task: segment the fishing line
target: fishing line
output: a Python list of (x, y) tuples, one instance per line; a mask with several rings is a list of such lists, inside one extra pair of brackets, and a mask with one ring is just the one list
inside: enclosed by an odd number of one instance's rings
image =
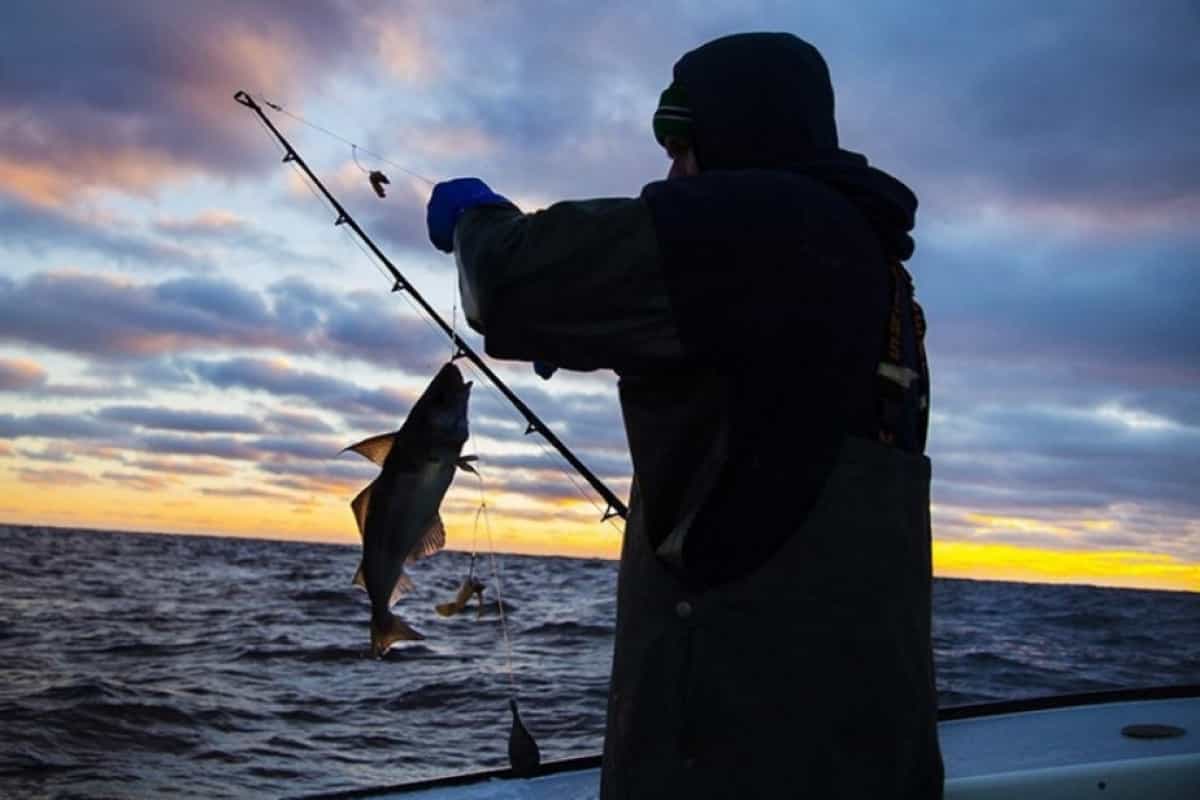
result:
[(352, 145), (351, 152), (353, 161), (358, 168), (365, 174), (370, 174), (370, 171), (365, 168), (358, 160), (357, 155), (358, 146), (356, 145)]
[[(583, 487), (574, 475), (561, 464), (544, 440), (534, 439), (540, 454), (550, 462), (551, 468), (557, 470), (576, 490), (583, 499), (619, 534), (624, 534), (624, 528), (616, 522), (616, 517), (608, 514)], [(263, 103), (305, 125), (345, 143), (400, 170), (432, 185), (434, 182), (358, 145), (350, 140), (287, 110), (282, 106), (259, 95)], [(344, 229), (345, 234), (355, 246), (381, 275), (391, 284), (392, 278), (384, 266), (349, 229)], [(318, 201), (322, 207), (336, 212), (337, 208), (317, 191), (304, 171), (294, 162), (288, 162), (305, 187)], [(420, 320), (437, 335), (446, 335), (445, 331), (439, 328), (406, 292), (398, 292)], [(503, 401), (505, 397), (475, 367), (469, 360), (464, 363), (468, 372), (497, 399)], [(457, 298), (452, 306), (451, 347), (451, 360), (458, 355), (455, 342), (457, 334)], [(290, 152), (276, 137), (264, 121), (259, 118), (259, 125), (278, 150), (286, 155)], [(473, 543), (473, 557), (478, 548)], [(457, 286), (453, 286), (452, 295), (456, 292)], [(526, 425), (529, 420), (521, 419)]]
[(479, 482), (480, 504), (475, 516), (475, 529), (477, 530), (480, 516), (483, 516), (488, 542), (488, 553), (496, 588), (498, 614), (506, 650), (508, 674), (512, 696), (515, 698), (517, 694), (512, 644), (508, 629), (502, 590), (501, 572), (498, 566), (492, 534), (484, 480), (481, 472), (477, 471), (476, 476)]
[[(258, 98), (267, 106), (309, 127), (348, 145), (352, 147), (352, 154), (359, 151), (406, 174), (423, 181), (431, 186), (437, 185), (435, 181), (365, 148), (325, 127), (312, 122), (288, 110), (284, 107), (267, 99), (264, 94), (258, 93)], [(366, 170), (359, 164), (360, 169)]]
[[(559, 472), (576, 490), (580, 496), (594, 508), (597, 513), (604, 517), (605, 511), (586, 490), (572, 473), (560, 464), (556, 455), (541, 439), (533, 439), (541, 456), (548, 460), (551, 468)], [(391, 279), (383, 267), (351, 232), (347, 230), (345, 235), (387, 281)], [(465, 362), (464, 367), (467, 372), (496, 399), (502, 401), (504, 397), (480, 374), (470, 362)], [(415, 315), (437, 335), (444, 335), (444, 331), (440, 330), (422, 311), (407, 294), (401, 293), (403, 300), (412, 308)], [(615, 516), (602, 520), (623, 536), (624, 528), (615, 521)], [(456, 354), (456, 345), (451, 337), (451, 360)], [(457, 302), (452, 309), (452, 319), (456, 320)], [(477, 550), (477, 546), (473, 543), (472, 551), (473, 557)], [(305, 185), (316, 195), (315, 191), (305, 180)], [(500, 406), (505, 407), (501, 401)]]
[[(577, 480), (575, 476), (561, 464), (553, 451), (541, 439), (532, 439), (541, 455), (550, 461), (549, 467), (556, 470), (572, 484), (583, 499), (591, 505), (602, 518), (619, 533), (624, 534), (624, 528), (617, 525), (613, 516), (604, 519), (605, 511), (583, 487)], [(467, 371), (480, 383), (498, 399), (503, 400), (502, 395), (478, 374), (471, 363), (465, 365)]]
[[(597, 513), (604, 517), (605, 511), (586, 490), (572, 473), (560, 464), (556, 455), (541, 439), (533, 439), (541, 456), (548, 460), (552, 469), (556, 470), (574, 487), (581, 497), (593, 507)], [(344, 231), (348, 238), (385, 279), (391, 280), (383, 267), (350, 231)], [(480, 374), (470, 362), (465, 362), (465, 371), (475, 379), (477, 385), (481, 385), (492, 394), (495, 399), (502, 401), (504, 397)], [(415, 315), (437, 335), (444, 335), (444, 331), (439, 329), (406, 294), (401, 293), (404, 300), (413, 310)], [(623, 536), (624, 529), (611, 516), (602, 520)], [(451, 360), (456, 354), (456, 347), (451, 337)], [(457, 303), (452, 307), (452, 318), (456, 319)], [(477, 546), (473, 543), (472, 554), (477, 551)], [(500, 406), (505, 407), (501, 401)]]

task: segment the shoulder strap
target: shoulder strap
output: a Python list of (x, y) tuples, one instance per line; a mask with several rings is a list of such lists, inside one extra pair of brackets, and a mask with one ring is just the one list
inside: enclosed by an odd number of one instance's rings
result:
[(890, 263), (890, 280), (892, 299), (883, 352), (876, 373), (878, 413), (878, 437), (880, 442), (919, 454), (924, 451), (927, 436), (929, 405), (929, 376), (924, 344), (926, 322), (923, 310), (915, 300), (911, 275), (897, 259)]

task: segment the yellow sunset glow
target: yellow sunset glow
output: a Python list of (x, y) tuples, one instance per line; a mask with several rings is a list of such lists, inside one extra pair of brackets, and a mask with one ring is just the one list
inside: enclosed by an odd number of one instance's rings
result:
[[(9, 468), (0, 473), (0, 520), (16, 523), (312, 541), (354, 544), (359, 540), (348, 505), (357, 487), (345, 484), (322, 487), (308, 497), (274, 490), (201, 490), (179, 477), (160, 478), (152, 485), (130, 480), (121, 485), (97, 482), (85, 471), (50, 467), (36, 473)], [(618, 557), (621, 541), (620, 526), (601, 522), (597, 510), (582, 498), (534, 498), (499, 491), (488, 496), (490, 539), (485, 517), (478, 515), (478, 489), (460, 481), (447, 497), (443, 510), (450, 549), (609, 558)], [(1122, 587), (1200, 591), (1200, 564), (1160, 554), (1127, 550), (1054, 549), (979, 541), (939, 541), (935, 530), (934, 569), (937, 576), (1049, 583), (1084, 583)], [(983, 536), (990, 530), (1065, 534), (1079, 530), (1110, 531), (1117, 525), (1113, 520), (1095, 519), (1050, 523), (1034, 519), (967, 513), (962, 515)]]
[(1181, 560), (1165, 555), (1133, 551), (1067, 551), (980, 542), (934, 541), (934, 569), (937, 576), (995, 580), (1052, 583), (1082, 583), (1120, 587), (1200, 591), (1200, 564)]

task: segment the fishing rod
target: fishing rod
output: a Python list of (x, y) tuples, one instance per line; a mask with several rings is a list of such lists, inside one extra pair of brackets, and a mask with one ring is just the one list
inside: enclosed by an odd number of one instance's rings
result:
[(321, 192), (338, 214), (334, 226), (347, 225), (387, 269), (394, 280), (392, 292), (406, 292), (445, 333), (457, 348), (451, 359), (465, 357), (480, 370), (524, 418), (527, 424), (525, 434), (538, 433), (566, 459), (569, 463), (608, 504), (601, 521), (617, 516), (627, 518), (627, 509), (625, 505), (549, 428), (504, 382), (460, 336), (407, 280), (334, 196), (328, 190), (249, 93), (239, 90), (233, 97), (237, 102), (255, 112), (285, 149), (283, 163), (295, 163)]

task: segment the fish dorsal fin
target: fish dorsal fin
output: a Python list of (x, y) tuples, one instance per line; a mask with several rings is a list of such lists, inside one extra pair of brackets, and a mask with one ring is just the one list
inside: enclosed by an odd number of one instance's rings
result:
[(353, 451), (358, 453), (369, 460), (382, 467), (391, 450), (396, 436), (395, 431), (368, 438), (347, 447), (341, 452)]
[(411, 562), (431, 555), (439, 551), (445, 546), (446, 536), (444, 525), (439, 514), (435, 513), (425, 532), (411, 552), (407, 560)]
[(369, 509), (371, 496), (376, 481), (371, 481), (350, 503), (357, 525), (360, 536), (365, 538), (365, 525)]
[(352, 585), (356, 586), (366, 591), (365, 577), (361, 560), (359, 565), (352, 581)]
[(388, 607), (389, 609), (397, 603), (403, 595), (413, 590), (415, 587), (410, 577), (405, 573), (401, 572), (396, 581), (388, 601)]

